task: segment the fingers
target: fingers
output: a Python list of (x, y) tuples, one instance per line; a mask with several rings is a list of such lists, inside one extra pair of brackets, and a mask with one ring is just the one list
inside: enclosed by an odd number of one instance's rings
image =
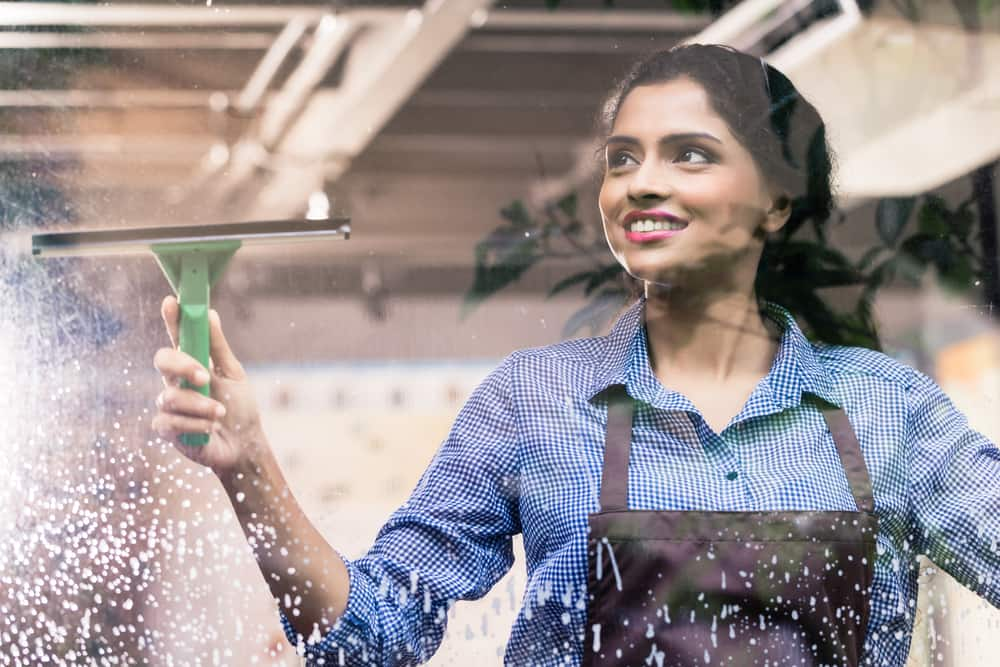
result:
[[(221, 321), (216, 310), (210, 310), (209, 317), (210, 365), (212, 369), (226, 377), (242, 379), (244, 372), (242, 366), (232, 351), (222, 329)], [(171, 344), (175, 349), (178, 345), (179, 311), (178, 299), (171, 295), (164, 298), (161, 304), (161, 316), (166, 327)]]
[[(166, 296), (161, 305), (161, 313), (172, 347), (159, 349), (154, 356), (154, 366), (162, 375), (165, 387), (156, 400), (158, 411), (152, 421), (152, 427), (161, 437), (172, 440), (185, 433), (211, 433), (214, 427), (227, 412), (223, 404), (192, 389), (178, 386), (183, 380), (193, 387), (201, 387), (209, 382), (211, 375), (197, 359), (177, 348), (180, 310), (176, 296)], [(233, 354), (223, 333), (218, 315), (213, 309), (209, 318), (210, 338), (210, 365), (224, 376), (243, 377), (243, 369)]]
[(164, 322), (172, 346), (176, 348), (178, 344), (178, 333), (179, 311), (178, 302), (175, 296), (171, 295), (164, 298), (161, 304), (161, 316)]
[(237, 379), (242, 379), (244, 372), (242, 366), (232, 351), (222, 329), (220, 317), (215, 310), (210, 310), (209, 316), (210, 338), (210, 356), (213, 361), (215, 371), (226, 377)]
[(214, 427), (214, 422), (185, 416), (161, 414), (155, 416), (152, 421), (152, 426), (159, 436), (165, 439), (173, 439), (182, 434), (195, 433), (211, 434)]
[(194, 390), (171, 386), (164, 389), (156, 399), (156, 404), (160, 409), (160, 413), (194, 418), (209, 421), (222, 418), (226, 412), (225, 406), (220, 402), (204, 396)]
[(207, 370), (198, 361), (188, 354), (173, 348), (161, 348), (154, 354), (154, 366), (163, 376), (165, 384), (170, 385), (176, 384), (181, 380), (185, 380), (193, 386), (198, 387), (202, 386), (208, 382), (210, 378)]

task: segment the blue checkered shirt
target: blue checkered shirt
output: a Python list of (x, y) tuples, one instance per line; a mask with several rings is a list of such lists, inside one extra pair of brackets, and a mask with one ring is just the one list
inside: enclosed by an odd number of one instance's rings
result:
[(857, 509), (834, 444), (818, 407), (802, 398), (807, 391), (845, 409), (856, 431), (873, 484), (876, 513), (880, 521), (865, 664), (899, 667), (906, 661), (916, 608), (917, 588), (916, 555), (922, 553), (996, 606), (1000, 604), (1000, 449), (974, 430), (930, 378), (882, 354), (865, 349), (810, 344), (787, 311), (770, 305), (767, 314), (784, 329), (772, 368), (721, 434), (714, 433), (688, 398), (661, 385), (649, 366), (641, 298), (619, 319), (608, 336), (574, 340), (512, 354), (474, 391), (407, 502), (392, 515), (365, 556), (347, 563), (351, 586), (346, 611), (326, 637), (301, 638), (281, 616), (289, 640), (315, 664), (409, 665), (428, 660), (441, 642), (449, 607), (457, 600), (482, 598), (513, 564), (512, 535), (523, 532), (528, 580), (523, 603), (506, 647), (506, 665), (580, 665), (587, 608), (586, 573), (587, 514), (597, 511), (607, 411), (594, 396), (612, 384), (625, 384), (629, 393), (650, 408), (636, 411), (629, 471), (629, 507), (635, 509), (737, 511)]

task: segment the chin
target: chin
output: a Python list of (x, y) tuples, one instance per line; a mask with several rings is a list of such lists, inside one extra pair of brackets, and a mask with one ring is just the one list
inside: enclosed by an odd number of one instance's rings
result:
[(689, 271), (691, 267), (685, 267), (683, 262), (661, 257), (657, 259), (649, 256), (637, 256), (626, 253), (618, 258), (626, 272), (636, 279), (651, 282), (675, 282), (676, 277)]

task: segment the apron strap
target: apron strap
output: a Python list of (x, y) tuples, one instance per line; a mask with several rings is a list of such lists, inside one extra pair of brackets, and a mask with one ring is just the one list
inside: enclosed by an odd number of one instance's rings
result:
[(614, 385), (608, 389), (608, 412), (603, 469), (600, 493), (600, 511), (627, 510), (627, 500), (628, 468), (631, 446), (634, 402), (628, 394), (624, 385)]
[[(608, 411), (603, 468), (600, 492), (600, 511), (628, 510), (627, 496), (628, 470), (631, 446), (634, 401), (628, 394), (624, 385), (614, 385), (608, 388)], [(873, 493), (870, 478), (857, 437), (848, 417), (842, 409), (819, 399), (818, 403), (833, 438), (852, 493), (860, 511), (870, 513), (874, 511)]]
[(868, 470), (855, 432), (846, 413), (841, 408), (824, 403), (820, 406), (832, 436), (835, 444), (851, 490), (860, 511), (870, 513), (874, 511), (873, 491)]

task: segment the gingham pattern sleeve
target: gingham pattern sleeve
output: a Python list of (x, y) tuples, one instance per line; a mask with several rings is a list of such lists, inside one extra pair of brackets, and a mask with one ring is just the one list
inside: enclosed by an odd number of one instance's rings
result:
[(346, 612), (323, 638), (305, 638), (295, 633), (282, 613), (282, 622), (288, 639), (311, 664), (354, 665), (412, 665), (427, 661), (442, 641), (449, 608), (457, 601), (483, 597), (513, 564), (512, 536), (520, 531), (516, 500), (518, 480), (516, 449), (517, 425), (510, 398), (510, 377), (515, 355), (510, 356), (479, 385), (461, 410), (448, 437), (440, 447), (407, 502), (394, 513), (380, 531), (369, 553), (355, 561), (345, 560), (350, 577), (350, 590)]
[(915, 380), (908, 390), (908, 442), (910, 449), (910, 498), (916, 531), (917, 553), (922, 552), (961, 583), (985, 598), (995, 606), (1000, 606), (1000, 450), (984, 436), (971, 428), (965, 418), (929, 377), (914, 371)]
[(633, 433), (628, 500), (632, 509), (729, 511), (842, 510), (856, 508), (842, 465), (820, 415), (802, 400), (807, 393), (846, 409), (857, 435), (871, 476), (880, 524), (864, 665), (902, 667), (907, 661), (917, 596), (916, 554), (923, 552), (975, 592), (1000, 607), (1000, 450), (972, 429), (933, 381), (885, 355), (861, 348), (811, 345), (787, 310), (771, 305), (767, 313), (784, 331), (772, 368), (725, 430), (715, 434), (689, 399), (659, 382), (648, 361), (641, 299), (624, 313), (607, 336), (572, 340), (514, 354), (496, 369), (472, 395), (407, 503), (394, 513), (365, 557), (346, 562), (351, 584), (347, 611), (326, 637), (299, 638), (285, 622), (287, 636), (314, 665), (409, 665), (427, 660), (441, 642), (448, 608), (454, 601), (481, 597), (512, 566), (511, 536), (523, 530), (528, 576), (522, 606), (512, 627), (503, 662), (512, 667), (571, 667), (582, 662), (586, 617), (586, 517), (598, 507), (606, 411), (595, 396), (612, 384), (624, 384), (641, 405)]

